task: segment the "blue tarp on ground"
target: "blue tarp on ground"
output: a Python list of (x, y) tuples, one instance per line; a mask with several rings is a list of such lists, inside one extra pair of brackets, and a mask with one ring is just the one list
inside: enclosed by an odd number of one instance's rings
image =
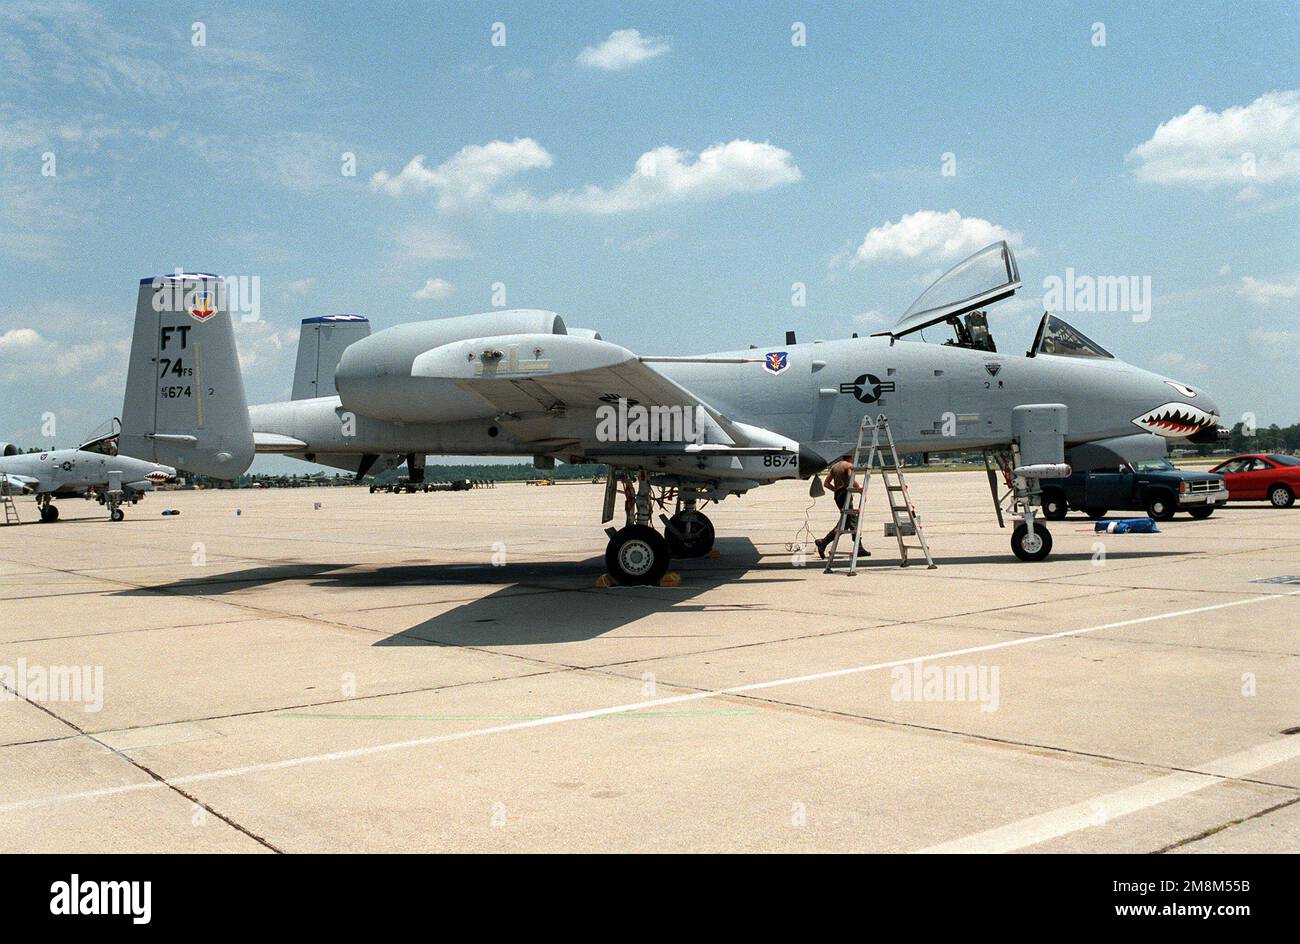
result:
[(1148, 518), (1116, 519), (1103, 519), (1096, 521), (1095, 532), (1118, 533), (1160, 533), (1154, 519)]

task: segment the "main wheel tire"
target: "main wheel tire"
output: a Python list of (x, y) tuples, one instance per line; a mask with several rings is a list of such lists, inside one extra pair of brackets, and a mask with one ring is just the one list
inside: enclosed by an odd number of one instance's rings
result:
[(1174, 517), (1177, 507), (1172, 495), (1165, 492), (1157, 492), (1148, 499), (1147, 510), (1149, 517), (1158, 521), (1168, 521)]
[(51, 503), (41, 507), (40, 514), (42, 522), (51, 523), (57, 521), (59, 517), (59, 509)]
[(1193, 519), (1202, 520), (1211, 517), (1215, 510), (1213, 504), (1208, 506), (1189, 509), (1189, 513)]
[(712, 549), (715, 541), (715, 529), (710, 519), (701, 512), (680, 512), (672, 516), (664, 533), (672, 557), (682, 559), (704, 557)]
[(1280, 484), (1272, 487), (1269, 492), (1269, 499), (1272, 506), (1278, 508), (1286, 508), (1291, 506), (1294, 501), (1294, 495), (1291, 489), (1286, 485)]
[(670, 562), (671, 552), (667, 540), (652, 528), (642, 525), (632, 525), (619, 530), (609, 542), (605, 555), (607, 569), (611, 577), (620, 584), (632, 586), (657, 584), (665, 575)]
[(114, 522), (121, 522), (124, 518), (124, 511), (120, 508), (114, 508), (110, 514), (110, 519)]
[(1016, 557), (1023, 561), (1030, 562), (1036, 562), (1041, 561), (1049, 555), (1052, 547), (1052, 537), (1045, 525), (1035, 521), (1034, 526), (1034, 534), (1030, 535), (1025, 523), (1019, 523), (1013, 531), (1011, 538), (1011, 544), (1012, 550)]
[(1084, 511), (1091, 520), (1098, 520), (1103, 518), (1108, 514), (1108, 509), (1098, 508), (1088, 508)]
[(1042, 506), (1044, 517), (1050, 520), (1064, 520), (1068, 512), (1068, 506), (1065, 494), (1057, 490), (1045, 490), (1042, 495)]

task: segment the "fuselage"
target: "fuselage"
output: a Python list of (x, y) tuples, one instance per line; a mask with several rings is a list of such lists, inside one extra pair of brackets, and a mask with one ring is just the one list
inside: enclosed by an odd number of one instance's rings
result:
[(122, 485), (133, 491), (148, 491), (153, 482), (161, 482), (175, 477), (176, 469), (126, 456), (113, 456), (74, 448), (0, 457), (0, 475), (9, 476), (11, 483), (20, 485), (23, 491), (39, 494), (78, 495), (90, 489), (108, 488), (114, 473), (119, 473)]
[[(682, 362), (650, 365), (732, 420), (770, 430), (825, 458), (851, 451), (863, 414), (887, 414), (900, 452), (947, 451), (1002, 446), (1011, 440), (1012, 408), (1025, 404), (1058, 403), (1068, 407), (1067, 445), (1146, 432), (1177, 434), (1137, 422), (1163, 407), (1183, 409), (1207, 422), (1219, 412), (1207, 394), (1113, 358), (1010, 355), (878, 336), (722, 352), (704, 358), (744, 358), (750, 363)], [(489, 403), (447, 379), (409, 376), (411, 359), (436, 344), (408, 325), (396, 344), (388, 343), (382, 361), (344, 358), (337, 377), (342, 396), (259, 405), (250, 410), (254, 430), (290, 436), (306, 444), (301, 457), (370, 454), (524, 455), (538, 451), (512, 438), (495, 419), (497, 412)], [(570, 430), (595, 422), (594, 410), (578, 409), (565, 418)], [(769, 353), (785, 353), (771, 369)], [(382, 339), (383, 331), (361, 345)]]

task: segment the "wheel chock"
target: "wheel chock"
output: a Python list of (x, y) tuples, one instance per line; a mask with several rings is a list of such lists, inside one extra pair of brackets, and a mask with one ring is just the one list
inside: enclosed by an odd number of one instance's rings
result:
[(658, 584), (661, 587), (675, 587), (680, 585), (682, 581), (681, 574), (674, 572), (670, 572), (665, 574)]
[(717, 558), (721, 556), (721, 552), (716, 548), (710, 550), (707, 556), (710, 558)]
[(614, 586), (614, 582), (611, 576), (607, 574), (602, 574), (597, 579), (594, 585), (596, 588), (605, 589)]

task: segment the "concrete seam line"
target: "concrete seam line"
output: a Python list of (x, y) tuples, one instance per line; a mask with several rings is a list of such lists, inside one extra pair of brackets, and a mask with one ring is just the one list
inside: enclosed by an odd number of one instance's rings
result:
[(1264, 742), (1252, 748), (1200, 765), (1206, 772), (1174, 772), (1080, 802), (916, 851), (920, 853), (1007, 853), (1105, 823), (1190, 794), (1225, 779), (1238, 778), (1300, 756), (1300, 737)]
[(168, 784), (183, 785), (353, 758), (497, 734), (507, 733), (611, 715), (858, 674), (928, 661), (934, 661), (1080, 635), (1296, 596), (1298, 591), (1266, 595), (1035, 636), (1028, 636), (970, 647), (767, 681), (549, 716), (495, 726), (256, 764), (167, 778), (162, 782), (137, 783), (0, 804), (0, 813), (60, 802), (111, 796), (162, 787)]

